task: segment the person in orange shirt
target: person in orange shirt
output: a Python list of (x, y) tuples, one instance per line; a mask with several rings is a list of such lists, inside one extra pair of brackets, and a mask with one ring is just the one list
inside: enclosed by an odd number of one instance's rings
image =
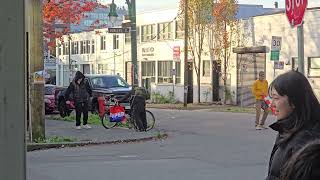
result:
[(256, 100), (256, 115), (255, 126), (256, 130), (268, 129), (264, 126), (268, 113), (269, 109), (268, 108), (264, 108), (262, 119), (260, 120), (261, 109), (263, 104), (264, 98), (264, 97), (268, 95), (268, 82), (269, 81), (265, 80), (265, 73), (262, 71), (260, 71), (259, 74), (259, 79), (255, 81), (252, 87), (252, 92)]

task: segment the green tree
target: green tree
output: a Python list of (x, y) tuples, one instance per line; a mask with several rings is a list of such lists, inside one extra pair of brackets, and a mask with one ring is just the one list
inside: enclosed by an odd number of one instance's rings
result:
[[(204, 53), (205, 40), (207, 40), (206, 35), (209, 26), (211, 21), (212, 21), (212, 17), (211, 12), (212, 14), (213, 0), (188, 0), (188, 28), (189, 34), (188, 38), (189, 50), (191, 53), (193, 61), (193, 66), (196, 73), (197, 79), (197, 83), (198, 97), (197, 102), (200, 103), (200, 97), (201, 73), (202, 57)], [(180, 13), (182, 17), (184, 14), (185, 0), (180, 0)]]
[(236, 15), (238, 11), (238, 4), (237, 0), (215, 0), (214, 2), (212, 14), (213, 18), (213, 22), (211, 28), (212, 28), (214, 44), (213, 52), (217, 61), (221, 64), (223, 64), (223, 72), (220, 72), (222, 76), (224, 89), (224, 104), (226, 104), (228, 94), (230, 94), (230, 90), (227, 87), (228, 71), (230, 63), (229, 61), (232, 49), (233, 46), (237, 46), (239, 44), (239, 40), (238, 35), (239, 27), (238, 22), (236, 18)]

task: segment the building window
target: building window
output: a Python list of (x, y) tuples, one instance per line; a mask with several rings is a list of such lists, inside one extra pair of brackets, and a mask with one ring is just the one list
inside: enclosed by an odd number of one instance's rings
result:
[(87, 52), (87, 44), (86, 46), (87, 42), (88, 41), (81, 41), (80, 44), (80, 54), (86, 54)]
[(131, 34), (129, 33), (125, 33), (125, 43), (131, 43)]
[(155, 82), (155, 61), (143, 61), (142, 63), (141, 61), (142, 73), (142, 79), (144, 80), (148, 78), (150, 79), (150, 82)]
[(71, 54), (75, 54), (74, 50), (75, 42), (71, 42)]
[(63, 55), (63, 46), (59, 43), (57, 47), (58, 49), (58, 56), (61, 55)]
[(180, 62), (176, 62), (175, 65), (176, 74), (175, 79), (176, 82), (174, 83), (179, 84), (181, 83), (181, 63)]
[(158, 83), (172, 83), (173, 81), (171, 73), (172, 69), (172, 63), (173, 65), (172, 61), (159, 61), (158, 64)]
[(78, 42), (76, 41), (77, 42), (72, 42), (71, 45), (71, 54), (78, 54)]
[(79, 49), (78, 44), (79, 44), (77, 40), (75, 43), (74, 41), (74, 50), (75, 54), (79, 54)]
[(98, 74), (108, 74), (108, 65), (106, 64), (98, 64)]
[(86, 54), (90, 54), (91, 45), (91, 41), (89, 40), (87, 40), (86, 43)]
[(100, 41), (101, 45), (100, 49), (102, 50), (106, 50), (106, 36), (101, 36), (101, 37)]
[(320, 77), (320, 57), (312, 57), (308, 58), (308, 76), (313, 77)]
[(92, 49), (91, 47), (91, 53), (94, 54), (95, 52), (95, 40), (92, 40), (92, 45), (91, 43), (92, 47), (91, 45)]
[(83, 41), (80, 41), (80, 54), (83, 54), (84, 52), (84, 50)]
[(64, 55), (68, 55), (69, 54), (69, 50), (68, 43), (67, 41), (65, 44), (64, 42)]
[(202, 64), (203, 66), (202, 71), (202, 75), (205, 77), (209, 77), (210, 75), (210, 61), (208, 60), (203, 60)]
[(180, 21), (176, 21), (176, 34), (175, 32), (176, 39), (183, 39), (184, 37), (184, 23), (181, 19)]
[(119, 35), (113, 35), (113, 49), (119, 49)]
[(146, 42), (150, 41), (155, 40), (156, 36), (156, 25), (146, 25), (141, 27), (142, 31), (141, 34), (142, 32), (142, 42)]
[(174, 38), (172, 36), (172, 22), (167, 22), (169, 23), (164, 23), (158, 24), (158, 40), (166, 40)]

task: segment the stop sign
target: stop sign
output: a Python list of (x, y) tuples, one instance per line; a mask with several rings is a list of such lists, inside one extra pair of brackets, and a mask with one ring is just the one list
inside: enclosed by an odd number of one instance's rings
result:
[(286, 5), (286, 14), (290, 24), (295, 27), (296, 26), (301, 25), (301, 23), (302, 23), (305, 11), (306, 10), (308, 1), (306, 0), (287, 0), (285, 1)]

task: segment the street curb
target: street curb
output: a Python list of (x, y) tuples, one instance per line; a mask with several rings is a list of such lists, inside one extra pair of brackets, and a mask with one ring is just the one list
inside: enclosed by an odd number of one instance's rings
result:
[(76, 147), (94, 145), (113, 144), (129, 143), (138, 142), (142, 142), (156, 140), (164, 139), (168, 138), (168, 134), (167, 133), (163, 133), (159, 136), (154, 136), (142, 138), (129, 139), (117, 140), (111, 141), (93, 142), (95, 141), (78, 142), (58, 143), (27, 143), (27, 152), (35, 151), (39, 150), (43, 150), (55, 148), (55, 149), (59, 148), (72, 147)]
[(235, 106), (229, 105), (231, 106), (216, 105), (208, 106), (204, 105), (194, 106), (188, 106), (187, 108), (179, 106), (168, 106), (164, 104), (149, 104), (148, 106), (147, 104), (147, 109), (158, 109), (169, 110), (188, 111), (204, 111), (215, 112), (219, 112), (226, 113), (224, 112), (231, 113), (240, 113), (255, 114), (255, 112), (247, 111), (243, 110), (239, 111), (233, 111), (227, 110), (233, 108), (237, 107), (239, 106)]

